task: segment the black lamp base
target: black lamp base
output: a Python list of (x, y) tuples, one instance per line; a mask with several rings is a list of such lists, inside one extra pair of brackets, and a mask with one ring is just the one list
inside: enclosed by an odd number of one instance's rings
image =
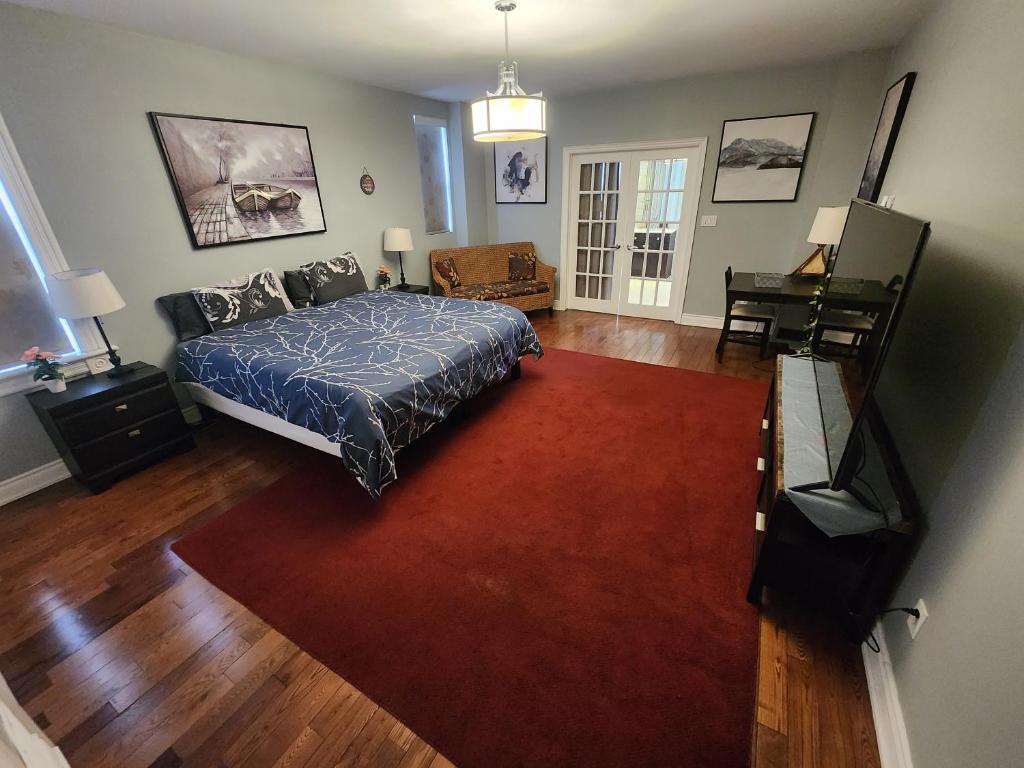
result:
[(135, 363), (123, 366), (120, 358), (112, 347), (101, 323), (99, 317), (94, 317), (95, 324), (107, 348), (108, 357), (113, 367), (106, 375), (109, 378), (115, 379), (123, 377), (142, 367), (143, 363)]
[(112, 369), (106, 373), (106, 377), (113, 379), (121, 378), (131, 374), (145, 365), (140, 362), (124, 365), (118, 364)]

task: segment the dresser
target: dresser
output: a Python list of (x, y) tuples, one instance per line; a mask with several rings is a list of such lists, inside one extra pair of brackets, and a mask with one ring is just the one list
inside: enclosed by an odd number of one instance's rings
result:
[[(861, 643), (870, 632), (879, 612), (886, 609), (895, 585), (906, 564), (914, 540), (917, 505), (909, 488), (904, 485), (895, 451), (870, 442), (872, 459), (865, 464), (879, 463), (882, 478), (874, 481), (879, 496), (896, 500), (902, 514), (899, 519), (889, 519), (863, 506), (857, 499), (845, 493), (815, 492), (830, 499), (828, 505), (808, 504), (808, 495), (793, 489), (799, 485), (794, 464), (808, 465), (819, 459), (821, 479), (828, 479), (819, 397), (786, 385), (786, 378), (806, 380), (811, 360), (779, 356), (761, 424), (761, 457), (757, 461), (760, 482), (756, 500), (753, 569), (747, 600), (760, 605), (764, 586), (798, 598), (818, 612), (832, 615), (852, 642)], [(800, 432), (790, 432), (790, 440), (784, 439), (787, 419), (806, 427)]]
[(44, 390), (30, 393), (27, 398), (73, 476), (97, 494), (106, 489), (117, 479), (168, 456), (194, 447), (194, 440), (181, 412), (166, 373), (157, 367), (138, 363), (138, 368), (123, 377), (114, 379), (100, 374), (69, 382), (65, 392), (53, 393)]

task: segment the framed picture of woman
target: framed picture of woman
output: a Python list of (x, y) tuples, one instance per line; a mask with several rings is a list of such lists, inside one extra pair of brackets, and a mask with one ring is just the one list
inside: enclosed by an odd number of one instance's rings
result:
[(499, 204), (510, 203), (546, 203), (547, 191), (547, 137), (521, 141), (495, 142), (494, 150), (495, 202)]

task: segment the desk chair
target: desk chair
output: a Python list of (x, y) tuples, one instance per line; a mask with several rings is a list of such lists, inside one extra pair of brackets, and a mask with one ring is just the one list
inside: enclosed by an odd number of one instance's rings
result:
[[(871, 336), (880, 315), (876, 312), (863, 313), (830, 309), (822, 309), (816, 326), (813, 341), (814, 348), (819, 349), (823, 346), (833, 355), (859, 358), (861, 365), (865, 364), (865, 344)], [(850, 342), (823, 341), (822, 337), (825, 331), (833, 331), (852, 335)], [(890, 279), (885, 287), (888, 292), (896, 293), (904, 281), (903, 275), (896, 274)]]
[[(764, 359), (767, 355), (771, 329), (777, 309), (774, 305), (749, 302), (729, 302), (728, 289), (732, 281), (733, 273), (730, 265), (725, 271), (726, 301), (727, 309), (722, 331), (716, 348), (717, 360), (721, 362), (726, 343), (736, 343), (756, 346), (760, 346), (760, 359)], [(761, 327), (751, 331), (733, 330), (731, 327), (733, 320), (752, 322)]]
[[(820, 314), (814, 332), (814, 349), (818, 349), (827, 344), (829, 354), (848, 357), (858, 357), (863, 347), (863, 343), (869, 338), (874, 328), (874, 319), (867, 315), (832, 309), (823, 309)], [(849, 334), (853, 338), (848, 342), (841, 342), (830, 340), (822, 340), (825, 331), (830, 331)]]

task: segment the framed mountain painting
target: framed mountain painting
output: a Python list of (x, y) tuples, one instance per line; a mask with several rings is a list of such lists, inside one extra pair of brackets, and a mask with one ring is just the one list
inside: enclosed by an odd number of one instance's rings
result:
[(713, 198), (713, 202), (761, 202), (794, 201), (797, 197), (807, 149), (816, 112), (794, 114), (724, 121)]

